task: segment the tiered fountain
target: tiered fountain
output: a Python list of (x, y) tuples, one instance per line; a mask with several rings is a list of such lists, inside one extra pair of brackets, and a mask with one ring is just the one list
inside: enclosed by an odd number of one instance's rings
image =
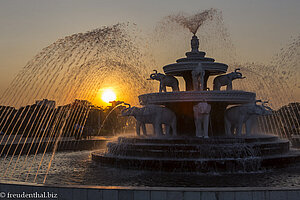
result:
[[(123, 111), (123, 115), (134, 116), (137, 120), (137, 137), (119, 137), (117, 141), (108, 143), (106, 153), (94, 152), (92, 156), (93, 160), (110, 165), (132, 168), (169, 171), (192, 171), (203, 172), (216, 171), (220, 172), (253, 171), (273, 167), (283, 166), (300, 160), (300, 151), (290, 151), (289, 142), (272, 135), (257, 134), (253, 129), (256, 115), (272, 114), (270, 108), (266, 106), (264, 102), (258, 103), (255, 93), (237, 90), (232, 90), (232, 80), (237, 79), (243, 79), (242, 74), (237, 69), (232, 73), (221, 75), (227, 72), (228, 65), (222, 63), (218, 63), (212, 58), (205, 57), (205, 52), (198, 51), (199, 45), (198, 37), (194, 35), (191, 41), (191, 52), (186, 52), (186, 58), (177, 59), (176, 63), (167, 65), (163, 67), (165, 74), (155, 73), (151, 74), (150, 79), (160, 80), (160, 92), (139, 95), (140, 104), (144, 106), (143, 108), (130, 107)], [(178, 82), (175, 76), (184, 78), (186, 91), (179, 91)], [(148, 123), (153, 124), (154, 134), (149, 136), (144, 125)], [(208, 79), (215, 75), (219, 75), (214, 79), (212, 88), (208, 88)], [(173, 92), (166, 92), (166, 86), (172, 87)], [(163, 123), (167, 127), (164, 134), (161, 128)], [(144, 135), (140, 137), (140, 127), (142, 127)], [(227, 90), (219, 90), (223, 86), (227, 86)], [(246, 133), (242, 134), (244, 124)]]

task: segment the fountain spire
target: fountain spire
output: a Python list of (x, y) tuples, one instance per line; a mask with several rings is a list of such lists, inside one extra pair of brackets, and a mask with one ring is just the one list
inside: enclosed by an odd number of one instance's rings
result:
[(191, 50), (192, 48), (191, 52), (199, 52), (199, 40), (195, 34), (192, 36), (191, 43)]

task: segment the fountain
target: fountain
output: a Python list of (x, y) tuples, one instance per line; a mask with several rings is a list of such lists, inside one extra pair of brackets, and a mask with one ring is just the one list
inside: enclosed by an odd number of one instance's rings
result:
[[(159, 92), (139, 95), (139, 102), (144, 108), (130, 107), (123, 110), (123, 116), (134, 116), (137, 121), (137, 137), (119, 137), (117, 141), (108, 143), (106, 152), (92, 152), (92, 159), (107, 164), (128, 168), (184, 172), (188, 171), (205, 172), (246, 172), (283, 166), (300, 161), (300, 151), (290, 151), (288, 140), (281, 139), (273, 135), (259, 134), (253, 130), (258, 115), (272, 115), (272, 109), (266, 105), (266, 101), (256, 100), (256, 93), (232, 89), (232, 80), (244, 78), (238, 68), (233, 72), (226, 74), (228, 66), (222, 63), (218, 63), (212, 58), (205, 57), (205, 52), (199, 51), (199, 40), (194, 34), (191, 41), (191, 51), (186, 53), (186, 57), (178, 59), (176, 63), (163, 66), (164, 74), (156, 72), (150, 75), (150, 79), (160, 81)], [(175, 77), (184, 77), (186, 91), (179, 91), (178, 82)], [(147, 132), (145, 124), (152, 124), (154, 129), (153, 136)], [(208, 87), (208, 79), (216, 75), (213, 81), (213, 87)], [(172, 88), (173, 92), (167, 92), (167, 86)], [(162, 125), (165, 125), (165, 131), (162, 130)], [(143, 131), (143, 135), (140, 134), (140, 127)], [(224, 85), (227, 90), (221, 90)], [(244, 129), (245, 134), (241, 134)]]
[[(275, 85), (273, 75), (265, 76), (261, 75), (260, 70), (240, 65), (231, 71), (226, 64), (216, 62), (213, 58), (206, 57), (206, 53), (198, 50), (203, 37), (196, 36), (198, 28), (207, 20), (211, 20), (216, 10), (211, 9), (189, 18), (181, 16), (168, 16), (168, 20), (181, 24), (192, 32), (191, 51), (186, 53), (186, 57), (163, 67), (164, 74), (153, 68), (154, 63), (143, 62), (144, 56), (123, 29), (122, 24), (64, 37), (41, 51), (25, 68), (2, 98), (2, 105), (23, 106), (35, 98), (48, 98), (56, 101), (41, 100), (32, 105), (16, 109), (9, 106), (1, 106), (1, 133), (5, 133), (1, 139), (1, 189), (11, 192), (16, 190), (49, 191), (58, 192), (59, 198), (73, 199), (71, 198), (88, 199), (92, 196), (102, 199), (141, 199), (228, 199), (271, 199), (279, 194), (290, 199), (298, 199), (299, 187), (299, 166), (293, 164), (290, 168), (270, 169), (288, 165), (300, 161), (300, 151), (290, 149), (288, 140), (277, 138), (288, 136), (287, 131), (281, 129), (286, 124), (296, 129), (297, 118), (293, 118), (298, 111), (299, 105), (284, 107), (275, 115), (265, 101), (255, 98), (269, 99), (261, 92), (277, 95), (286, 87), (282, 84)], [(124, 104), (116, 105), (109, 111), (98, 130), (98, 134), (104, 132), (103, 127), (110, 113), (116, 114), (115, 109), (127, 106), (122, 112), (122, 116), (134, 116), (136, 120), (137, 136), (129, 137), (122, 136), (108, 143), (106, 149), (101, 149), (105, 140), (97, 137), (75, 141), (83, 136), (83, 127), (96, 122), (88, 120), (91, 114), (99, 115), (99, 109), (91, 104), (99, 88), (103, 88), (114, 84), (122, 93), (123, 101), (137, 104), (137, 98), (143, 107), (136, 107)], [(159, 90), (153, 93), (153, 88), (145, 77), (154, 69), (148, 80), (160, 81)], [(84, 144), (88, 144), (98, 151), (81, 151), (86, 148)], [(237, 90), (233, 82), (241, 84), (242, 90)], [(257, 115), (266, 116), (266, 120), (256, 119)], [(265, 78), (275, 86), (268, 91), (269, 85)], [(281, 99), (275, 102), (282, 106), (285, 102)], [(273, 189), (269, 187), (289, 187), (286, 189)], [(261, 133), (270, 131), (278, 136)], [(149, 129), (148, 123), (153, 126), (153, 134)], [(77, 150), (74, 152), (64, 152), (60, 150)], [(14, 184), (5, 181), (22, 181)], [(252, 92), (263, 84), (256, 93)], [(70, 185), (81, 184), (80, 188)], [(247, 198), (240, 197), (248, 194)], [(92, 187), (85, 185), (98, 185)]]

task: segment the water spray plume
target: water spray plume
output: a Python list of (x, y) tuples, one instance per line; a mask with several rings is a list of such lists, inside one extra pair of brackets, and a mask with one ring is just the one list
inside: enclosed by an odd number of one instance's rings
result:
[[(116, 25), (100, 28), (84, 33), (77, 33), (58, 40), (44, 49), (31, 60), (27, 64), (18, 76), (19, 80), (13, 82), (5, 94), (1, 96), (1, 104), (14, 106), (17, 107), (29, 104), (40, 98), (54, 99), (58, 105), (63, 105), (71, 102), (75, 99), (82, 99), (87, 94), (91, 95), (97, 92), (98, 88), (102, 88), (107, 86), (112, 85), (132, 94), (126, 94), (125, 100), (133, 103), (134, 99), (130, 97), (136, 96), (144, 90), (148, 90), (150, 84), (143, 78), (148, 74), (147, 69), (148, 64), (144, 60), (144, 56), (137, 42), (134, 31), (135, 29), (133, 25), (123, 24), (116, 24)], [(90, 98), (86, 100), (93, 102)], [(128, 80), (130, 76), (131, 81)]]
[(177, 23), (182, 26), (190, 30), (195, 36), (200, 26), (202, 26), (205, 21), (212, 20), (214, 17), (218, 12), (216, 9), (212, 8), (211, 9), (205, 10), (201, 12), (199, 12), (193, 15), (189, 15), (182, 13), (171, 15), (167, 16), (166, 19), (168, 21)]

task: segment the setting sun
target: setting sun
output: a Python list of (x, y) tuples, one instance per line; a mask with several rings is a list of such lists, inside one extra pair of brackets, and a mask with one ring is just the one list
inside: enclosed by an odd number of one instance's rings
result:
[(109, 103), (110, 101), (114, 101), (116, 100), (116, 96), (115, 92), (111, 89), (105, 89), (102, 94), (101, 98), (104, 102)]

